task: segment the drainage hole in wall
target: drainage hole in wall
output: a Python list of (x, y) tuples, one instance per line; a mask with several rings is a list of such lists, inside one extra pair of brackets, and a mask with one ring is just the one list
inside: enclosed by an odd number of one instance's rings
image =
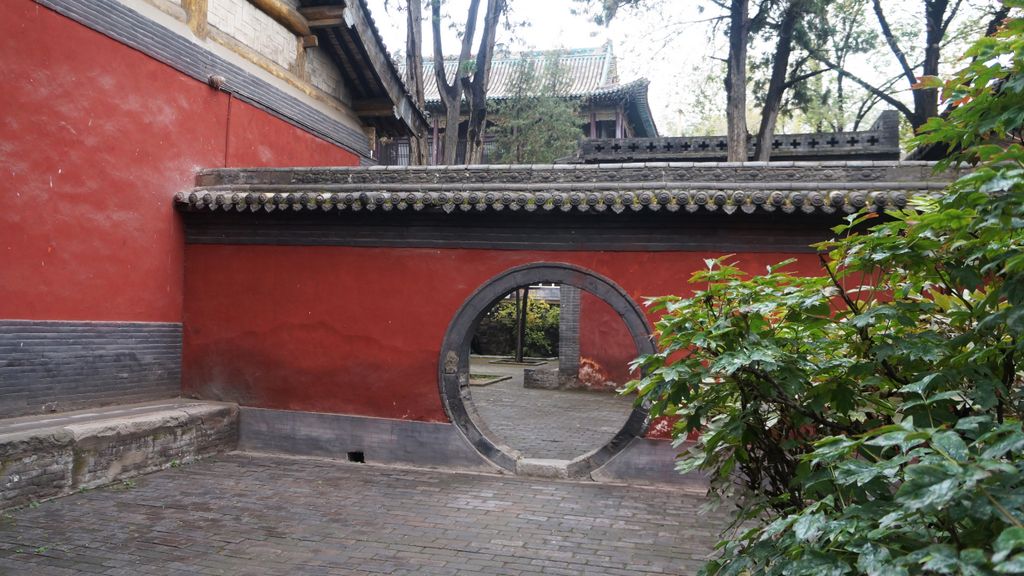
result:
[(362, 451), (347, 452), (348, 459), (350, 462), (361, 463), (365, 463), (365, 459), (364, 454)]

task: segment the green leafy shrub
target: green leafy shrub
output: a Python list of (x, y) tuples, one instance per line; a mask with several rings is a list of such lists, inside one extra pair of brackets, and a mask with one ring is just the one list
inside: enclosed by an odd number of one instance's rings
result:
[(689, 298), (663, 297), (648, 304), (664, 314), (657, 323), (660, 352), (636, 360), (648, 375), (628, 387), (653, 403), (653, 415), (677, 415), (676, 438), (699, 432), (697, 445), (680, 459), (681, 470), (701, 469), (712, 475), (712, 494), (735, 505), (735, 529), (724, 534), (716, 556), (704, 567), (705, 574), (871, 575), (1024, 573), (1024, 444), (1021, 360), (1024, 347), (1024, 75), (1024, 22), (1012, 18), (997, 35), (978, 41), (966, 54), (967, 67), (942, 86), (946, 98), (958, 104), (947, 117), (930, 120), (916, 141), (921, 145), (942, 145), (952, 152), (942, 167), (970, 162), (975, 167), (939, 197), (915, 199), (912, 207), (881, 218), (865, 213), (836, 228), (837, 239), (819, 245), (823, 269), (820, 278), (786, 274), (784, 263), (757, 277), (748, 277), (722, 257), (692, 279), (704, 288)]
[[(491, 355), (513, 355), (515, 350), (516, 328), (515, 303), (510, 300), (501, 300), (486, 313), (474, 334), (473, 347), (475, 353)], [(531, 357), (549, 358), (557, 355), (559, 328), (559, 306), (550, 304), (544, 301), (531, 299), (527, 313), (526, 334), (524, 346), (524, 355)]]

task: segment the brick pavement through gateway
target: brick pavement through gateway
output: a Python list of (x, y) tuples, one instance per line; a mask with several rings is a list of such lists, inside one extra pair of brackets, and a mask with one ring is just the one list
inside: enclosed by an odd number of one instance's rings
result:
[(15, 511), (0, 520), (0, 575), (67, 575), (72, 574), (141, 575), (514, 575), (537, 574), (581, 575), (695, 574), (725, 522), (721, 512), (702, 513), (703, 494), (685, 489), (640, 487), (493, 475), (389, 468), (348, 463), (233, 453), (142, 477), (125, 484), (82, 493)]
[[(470, 398), (480, 417), (496, 438), (507, 445), (520, 451), (525, 457), (570, 460), (599, 448), (608, 443), (623, 427), (633, 409), (633, 399), (610, 391), (553, 390), (523, 388), (523, 365), (493, 364), (494, 357), (472, 356), (470, 363), (470, 372), (511, 376), (510, 379), (484, 386), (470, 386)], [(557, 368), (557, 361), (549, 361), (545, 365), (536, 367)]]

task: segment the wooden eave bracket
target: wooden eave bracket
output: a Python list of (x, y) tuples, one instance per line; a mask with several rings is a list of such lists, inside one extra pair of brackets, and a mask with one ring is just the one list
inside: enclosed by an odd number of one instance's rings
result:
[(368, 99), (355, 102), (353, 107), (357, 116), (370, 118), (393, 117), (405, 123), (413, 133), (422, 134), (428, 129), (426, 118), (408, 100), (405, 88), (391, 64), (390, 58), (378, 43), (378, 38), (362, 11), (361, 6), (357, 3), (352, 4), (345, 2), (336, 5), (301, 7), (297, 10), (312, 29), (349, 27), (351, 33), (356, 34), (364, 48), (373, 73), (387, 97)]
[(307, 21), (310, 28), (321, 28), (339, 26), (346, 22), (345, 13), (346, 7), (342, 5), (334, 5), (332, 6), (301, 7), (297, 10)]
[(368, 99), (358, 100), (353, 102), (353, 110), (359, 117), (382, 117), (397, 116), (394, 103), (388, 98), (370, 98)]

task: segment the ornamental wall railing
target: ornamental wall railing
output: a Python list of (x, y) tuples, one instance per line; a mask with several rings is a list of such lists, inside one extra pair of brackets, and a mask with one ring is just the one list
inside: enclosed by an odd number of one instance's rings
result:
[[(778, 134), (772, 139), (770, 161), (799, 160), (896, 160), (900, 159), (899, 136), (899, 114), (890, 110), (883, 112), (871, 127), (864, 131), (788, 134)], [(607, 139), (586, 139), (582, 141), (576, 157), (568, 160), (575, 163), (605, 163), (671, 161), (725, 161), (728, 145), (725, 135), (705, 137), (674, 137)], [(747, 146), (748, 160), (754, 160), (757, 156), (755, 139), (750, 137)]]

